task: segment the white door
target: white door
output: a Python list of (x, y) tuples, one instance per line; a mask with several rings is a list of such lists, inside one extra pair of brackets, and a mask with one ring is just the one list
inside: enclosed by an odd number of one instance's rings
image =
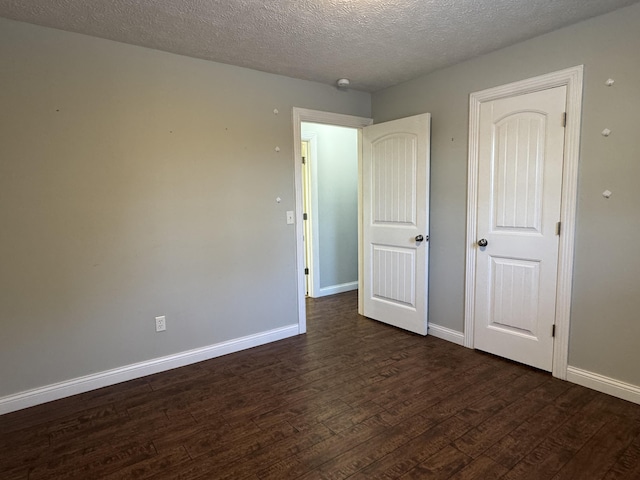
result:
[(551, 372), (553, 356), (553, 327), (555, 317), (559, 238), (558, 233), (561, 203), (564, 142), (564, 115), (566, 104), (566, 86), (482, 103), (480, 107), (477, 224), (474, 344), (476, 348), (546, 370)]
[(430, 113), (369, 126), (363, 128), (363, 161), (362, 166), (363, 190), (363, 200), (364, 316), (423, 335), (427, 335), (427, 298), (429, 202), (430, 132)]

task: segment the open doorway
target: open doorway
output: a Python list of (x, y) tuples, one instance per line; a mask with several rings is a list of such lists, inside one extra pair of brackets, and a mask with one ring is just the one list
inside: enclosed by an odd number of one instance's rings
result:
[[(372, 124), (372, 119), (293, 107), (295, 174), (296, 221), (296, 269), (297, 273), (299, 333), (305, 333), (307, 329), (306, 320), (306, 299), (307, 281), (304, 274), (305, 270), (304, 223), (304, 202), (302, 158), (302, 126), (304, 122), (330, 126), (346, 127), (356, 129), (358, 165), (357, 236), (357, 246), (361, 243), (360, 235), (361, 213), (360, 209), (361, 199), (361, 142), (362, 136), (361, 129), (365, 126)], [(358, 251), (357, 257), (358, 273), (358, 282), (362, 278), (361, 266), (361, 252)], [(360, 298), (359, 300), (359, 311), (361, 311)], [(313, 149), (311, 141), (311, 156)]]
[(303, 181), (301, 152), (302, 146), (302, 127), (305, 122), (346, 127), (357, 131), (358, 179), (357, 200), (357, 228), (358, 314), (423, 335), (427, 335), (428, 323), (427, 318), (429, 215), (429, 133), (431, 117), (428, 113), (372, 125), (372, 119), (293, 108), (296, 216), (296, 266), (298, 290), (298, 332), (307, 332), (304, 234)]
[(305, 283), (307, 296), (315, 298), (356, 290), (358, 286), (358, 130), (354, 128), (307, 122), (301, 122), (301, 143), (303, 215), (302, 219), (304, 235)]
[(428, 247), (429, 150), (430, 113), (423, 114), (373, 125), (371, 119), (293, 108), (295, 163), (296, 225), (296, 244), (299, 333), (306, 333), (306, 296), (303, 206), (302, 131), (305, 122), (346, 127), (356, 130), (358, 163), (357, 182), (357, 242), (358, 314), (423, 335), (427, 335)]

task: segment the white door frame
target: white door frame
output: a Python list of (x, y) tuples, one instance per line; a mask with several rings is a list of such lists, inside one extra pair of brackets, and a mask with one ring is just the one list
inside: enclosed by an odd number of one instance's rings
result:
[(307, 294), (311, 297), (320, 297), (320, 283), (319, 279), (320, 275), (318, 241), (318, 193), (317, 170), (317, 135), (314, 133), (302, 136), (301, 141), (308, 141), (308, 154), (306, 159), (307, 175), (307, 184), (303, 186), (303, 197), (306, 196), (307, 202), (307, 209), (302, 211), (307, 214), (307, 220), (302, 219), (304, 238), (303, 244), (306, 248), (309, 262), (306, 266), (309, 270), (309, 275), (305, 274), (308, 285)]
[(476, 251), (477, 229), (477, 190), (478, 183), (480, 107), (482, 103), (517, 95), (525, 94), (561, 86), (567, 86), (567, 96), (563, 175), (561, 203), (561, 223), (562, 227), (559, 243), (557, 296), (555, 319), (555, 334), (552, 372), (553, 376), (565, 380), (567, 375), (571, 298), (578, 174), (583, 78), (583, 66), (579, 65), (568, 69), (497, 87), (473, 93), (470, 98), (467, 223), (466, 252), (465, 300), (464, 346), (474, 348)]
[[(359, 290), (363, 281), (361, 251), (361, 234), (362, 214), (361, 210), (362, 170), (362, 128), (373, 123), (371, 118), (361, 117), (293, 107), (294, 153), (295, 210), (296, 250), (296, 267), (298, 311), (298, 334), (307, 333), (305, 293), (303, 227), (302, 219), (303, 209), (302, 173), (301, 156), (301, 122), (308, 122), (354, 128), (358, 129), (358, 274)], [(362, 312), (360, 296), (358, 310)]]

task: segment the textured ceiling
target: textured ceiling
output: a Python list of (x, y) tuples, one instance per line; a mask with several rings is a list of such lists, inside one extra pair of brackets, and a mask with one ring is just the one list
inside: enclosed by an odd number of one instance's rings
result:
[(350, 78), (353, 89), (375, 91), (461, 61), (617, 8), (635, 3), (639, 0), (252, 0), (0, 0), (0, 17), (8, 18), (176, 53), (314, 81), (332, 84), (340, 77)]

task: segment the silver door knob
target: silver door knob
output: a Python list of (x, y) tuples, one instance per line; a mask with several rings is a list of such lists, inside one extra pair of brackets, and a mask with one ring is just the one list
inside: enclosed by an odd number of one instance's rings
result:
[(488, 241), (486, 239), (482, 238), (477, 242), (479, 247), (486, 247), (488, 245)]
[(415, 241), (417, 242), (421, 242), (425, 240), (424, 239), (423, 235), (418, 235), (415, 237)]

